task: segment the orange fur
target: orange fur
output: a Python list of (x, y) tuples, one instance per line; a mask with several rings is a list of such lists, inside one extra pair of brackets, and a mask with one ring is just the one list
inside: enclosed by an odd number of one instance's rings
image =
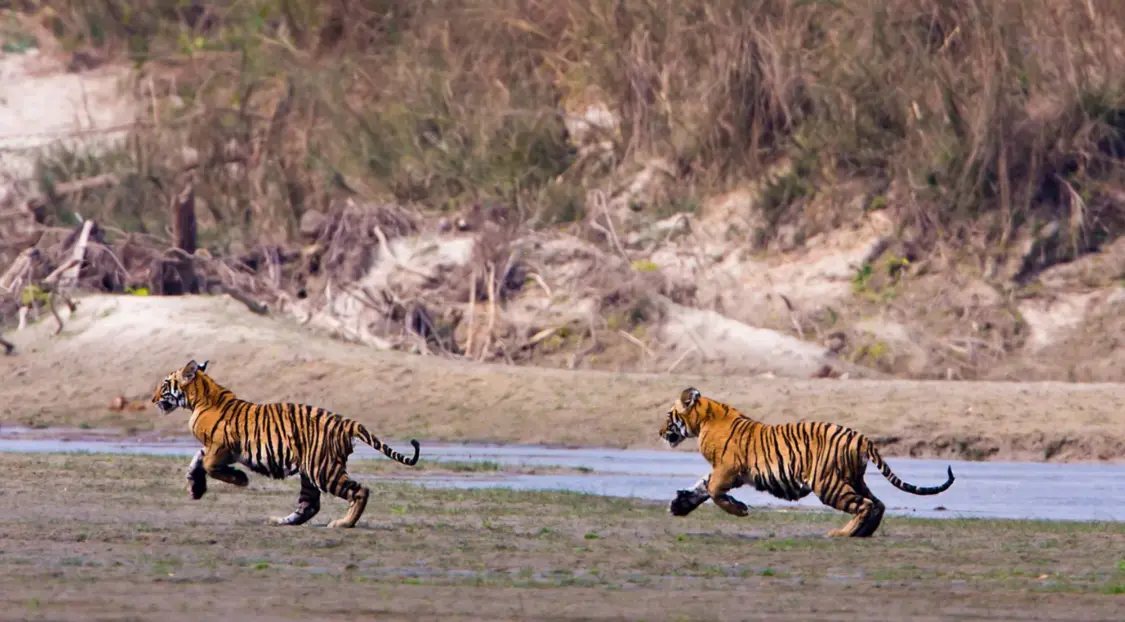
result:
[(779, 498), (796, 501), (813, 492), (826, 505), (853, 515), (853, 519), (842, 528), (829, 532), (831, 536), (870, 537), (880, 525), (886, 506), (868, 490), (864, 480), (866, 465), (869, 459), (893, 485), (903, 491), (919, 495), (937, 494), (949, 488), (955, 479), (950, 467), (946, 483), (935, 487), (918, 487), (904, 482), (893, 473), (871, 441), (861, 433), (838, 424), (808, 421), (770, 425), (753, 420), (729, 405), (704, 397), (695, 388), (687, 388), (669, 411), (659, 434), (672, 448), (687, 438), (698, 438), (699, 452), (711, 463), (712, 471), (691, 490), (680, 490), (668, 508), (674, 516), (685, 516), (709, 499), (726, 512), (739, 516), (747, 516), (747, 506), (726, 493), (745, 484)]
[(418, 461), (419, 443), (413, 439), (414, 457), (408, 458), (383, 443), (360, 424), (320, 407), (291, 403), (258, 404), (240, 399), (205, 373), (208, 362), (197, 364), (193, 359), (185, 367), (171, 373), (155, 389), (151, 401), (164, 414), (181, 407), (192, 410), (189, 426), (194, 436), (204, 447), (194, 457), (188, 470), (189, 489), (194, 499), (200, 499), (206, 491), (206, 476), (237, 486), (247, 486), (247, 474), (232, 465), (240, 463), (257, 473), (277, 479), (300, 474), (301, 486), (297, 510), (285, 517), (271, 519), (277, 525), (300, 525), (319, 513), (321, 492), (327, 492), (350, 502), (346, 517), (331, 522), (328, 527), (353, 527), (364, 511), (370, 494), (369, 489), (349, 477), (346, 471), (347, 458), (354, 450), (354, 438), (359, 438), (392, 459), (412, 466)]

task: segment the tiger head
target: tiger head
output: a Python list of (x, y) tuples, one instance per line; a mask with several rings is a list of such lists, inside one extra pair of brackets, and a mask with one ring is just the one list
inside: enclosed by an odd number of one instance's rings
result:
[(186, 392), (186, 387), (195, 381), (199, 372), (205, 372), (209, 361), (199, 364), (192, 360), (181, 369), (174, 371), (167, 376), (154, 390), (151, 401), (162, 414), (167, 414), (180, 407), (189, 408), (188, 398)]
[(695, 438), (698, 434), (698, 417), (694, 416), (694, 412), (702, 396), (699, 391), (694, 388), (689, 388), (684, 390), (668, 412), (667, 417), (659, 432), (660, 436), (672, 449), (688, 438)]

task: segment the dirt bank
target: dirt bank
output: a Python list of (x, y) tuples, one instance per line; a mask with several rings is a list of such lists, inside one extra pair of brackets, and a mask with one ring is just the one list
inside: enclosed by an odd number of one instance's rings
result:
[(641, 448), (660, 447), (656, 434), (667, 406), (682, 388), (692, 385), (770, 423), (805, 418), (828, 419), (856, 427), (881, 441), (888, 455), (974, 459), (1076, 461), (1125, 459), (1125, 419), (1120, 416), (1125, 387), (1105, 384), (802, 380), (716, 376), (619, 374), (491, 365), (376, 351), (309, 332), (292, 323), (253, 315), (228, 298), (97, 297), (85, 298), (61, 335), (53, 337), (51, 320), (6, 336), (20, 348), (17, 356), (0, 358), (0, 425), (16, 423), (41, 427), (120, 428), (124, 434), (145, 431), (182, 434), (186, 431), (186, 412), (160, 417), (151, 408), (116, 410), (110, 404), (118, 395), (144, 403), (161, 377), (191, 358), (211, 360), (214, 377), (243, 396), (255, 400), (295, 400), (326, 406), (358, 419), (389, 438), (543, 443)]

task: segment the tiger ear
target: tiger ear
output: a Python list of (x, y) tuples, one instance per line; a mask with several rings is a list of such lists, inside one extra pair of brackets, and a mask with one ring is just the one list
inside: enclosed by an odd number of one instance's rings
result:
[(701, 396), (700, 392), (693, 387), (689, 387), (682, 392), (680, 399), (681, 403), (683, 403), (686, 409), (691, 409)]
[(202, 371), (205, 372), (209, 363), (209, 360), (205, 360), (204, 362), (198, 365), (198, 371)]
[(184, 382), (190, 382), (194, 380), (197, 372), (201, 370), (200, 365), (193, 359), (188, 362), (180, 372), (180, 376)]

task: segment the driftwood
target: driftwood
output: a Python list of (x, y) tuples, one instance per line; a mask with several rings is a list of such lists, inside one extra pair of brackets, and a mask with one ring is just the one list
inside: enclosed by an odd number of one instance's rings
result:
[(60, 273), (59, 278), (59, 286), (63, 288), (72, 287), (76, 284), (79, 276), (82, 264), (84, 262), (91, 232), (94, 226), (94, 221), (88, 220), (83, 223), (82, 228), (74, 247), (71, 260)]
[(22, 251), (19, 256), (0, 277), (0, 290), (6, 293), (15, 293), (21, 291), (24, 285), (28, 280), (34, 263), (39, 260), (39, 251), (33, 247)]
[(108, 173), (93, 177), (61, 183), (55, 186), (50, 193), (40, 193), (27, 198), (24, 202), (22, 208), (24, 213), (32, 215), (37, 222), (42, 223), (45, 217), (43, 209), (55, 198), (97, 188), (101, 188), (115, 185), (120, 182), (119, 175)]
[(252, 312), (259, 315), (268, 315), (270, 308), (266, 305), (252, 299), (245, 293), (225, 284), (221, 287), (223, 292), (244, 305)]
[[(24, 245), (29, 246), (0, 277), (14, 295), (33, 282), (40, 290), (33, 304), (22, 309), (38, 314), (45, 302), (62, 331), (61, 303), (75, 309), (68, 294), (76, 290), (162, 295), (204, 292), (227, 294), (255, 314), (268, 315), (300, 300), (306, 322), (317, 314), (349, 323), (346, 332), (354, 331), (366, 341), (383, 340), (376, 346), (485, 361), (530, 357), (564, 329), (565, 319), (556, 326), (526, 333), (504, 310), (508, 300), (528, 286), (553, 299), (556, 290), (569, 297), (572, 280), (588, 281), (584, 275), (569, 276), (558, 284), (526, 258), (533, 247), (510, 210), (480, 210), (473, 227), (478, 233), (468, 265), (436, 264), (437, 271), (399, 251), (394, 239), (415, 233), (421, 228), (417, 214), (402, 205), (363, 204), (351, 197), (336, 200), (322, 213), (303, 215), (300, 241), (292, 246), (251, 247), (237, 257), (212, 257), (207, 249), (199, 248), (197, 214), (192, 179), (176, 192), (169, 192), (161, 202), (169, 215), (170, 235), (129, 233), (89, 221), (74, 229), (31, 224), (40, 235), (10, 244), (4, 251), (9, 259)], [(601, 304), (624, 308), (648, 282), (623, 287), (621, 280), (641, 280), (624, 260), (576, 240), (574, 249), (557, 251), (590, 254), (591, 290), (608, 292)], [(384, 262), (396, 277), (369, 294), (370, 310), (334, 309), (332, 299), (368, 272), (374, 262)], [(573, 364), (599, 346), (593, 325), (588, 335), (580, 338)], [(105, 177), (49, 191), (53, 201), (60, 191), (73, 191), (115, 181)], [(629, 336), (620, 337), (636, 345), (646, 362), (654, 358), (647, 346)], [(607, 228), (611, 245), (616, 232)]]
[[(59, 183), (47, 192), (40, 192), (24, 198), (18, 208), (0, 213), (0, 218), (16, 216), (32, 216), (37, 223), (42, 224), (46, 215), (43, 209), (55, 199), (89, 190), (118, 185), (123, 180), (120, 175), (113, 173), (107, 173), (91, 177)], [(179, 175), (189, 174), (203, 166), (212, 167), (246, 162), (246, 158), (239, 154), (226, 154), (209, 162), (190, 162), (179, 169)], [(162, 187), (158, 178), (149, 178), (152, 182)]]

